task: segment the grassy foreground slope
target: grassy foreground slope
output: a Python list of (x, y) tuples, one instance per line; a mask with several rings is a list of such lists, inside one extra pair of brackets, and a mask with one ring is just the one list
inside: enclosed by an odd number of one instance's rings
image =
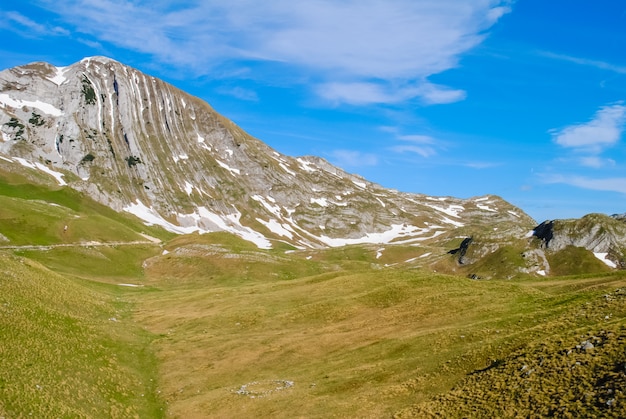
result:
[[(32, 185), (23, 175), (0, 171), (0, 246), (44, 245), (0, 251), (0, 417), (190, 417), (400, 417), (626, 417), (626, 271), (556, 278), (520, 278), (512, 280), (470, 280), (449, 258), (431, 266), (427, 255), (445, 254), (448, 249), (388, 245), (381, 256), (377, 247), (355, 246), (320, 251), (258, 250), (254, 245), (225, 233), (175, 237), (94, 203), (89, 198), (65, 188)], [(511, 246), (478, 267), (498, 278), (501, 265), (516, 265), (521, 252)], [(553, 260), (562, 273), (578, 272), (580, 263), (601, 263), (579, 257), (575, 248)], [(161, 246), (145, 242), (142, 232), (169, 241)], [(459, 274), (449, 275), (433, 272), (433, 268)], [(425, 262), (419, 270), (408, 261)], [(93, 241), (111, 243), (107, 246), (93, 245)]]
[[(626, 412), (623, 363), (626, 304), (621, 288), (626, 286), (626, 275), (620, 273), (596, 277), (482, 281), (402, 268), (385, 268), (373, 265), (366, 249), (356, 247), (317, 252), (288, 254), (254, 250), (209, 236), (183, 238), (165, 247), (170, 252), (146, 261), (146, 281), (156, 288), (137, 299), (136, 319), (156, 335), (155, 346), (160, 367), (160, 387), (171, 417), (471, 417), (531, 416), (535, 413), (623, 416)], [(587, 341), (593, 342), (595, 349), (576, 349)], [(602, 380), (612, 383), (610, 389), (603, 387)], [(561, 355), (571, 350), (569, 358), (562, 360)], [(291, 269), (291, 277), (281, 274)]]
[(33, 183), (33, 177), (40, 174), (30, 169), (7, 171), (2, 165), (0, 159), (0, 246), (41, 245), (49, 245), (70, 244), (84, 242), (112, 242), (147, 241), (143, 233), (162, 239), (170, 238), (174, 235), (161, 229), (143, 225), (133, 216), (115, 211), (93, 200), (84, 194), (66, 187), (44, 183), (45, 177), (37, 183)]
[(21, 257), (0, 253), (0, 416), (9, 418), (26, 417), (106, 417), (117, 418), (162, 417), (163, 407), (156, 398), (155, 359), (149, 351), (150, 336), (130, 321), (130, 306), (113, 287), (95, 289), (52, 272), (37, 263)]

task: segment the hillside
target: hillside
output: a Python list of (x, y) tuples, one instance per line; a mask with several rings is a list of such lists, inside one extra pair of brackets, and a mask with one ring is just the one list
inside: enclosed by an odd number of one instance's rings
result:
[(39, 62), (0, 72), (0, 417), (199, 417), (447, 417), (626, 417), (626, 225), (624, 216), (593, 214), (578, 219), (535, 222), (520, 209), (493, 195), (465, 199), (408, 194), (383, 188), (315, 157), (286, 157), (251, 137), (200, 100), (111, 59), (96, 56), (62, 69)]
[[(86, 411), (109, 412), (109, 417), (160, 417), (160, 407), (166, 417), (294, 417), (425, 417), (434, 416), (455, 417), (525, 415), (537, 412), (558, 415), (622, 417), (624, 413), (624, 327), (626, 276), (620, 273), (546, 280), (502, 280), (480, 281), (396, 265), (387, 267), (377, 264), (376, 250), (360, 246), (290, 253), (261, 249), (228, 233), (185, 236), (140, 251), (69, 248), (60, 253), (38, 250), (13, 250), (22, 256), (2, 255), (2, 329), (11, 345), (4, 345), (0, 414), (10, 417), (32, 412), (36, 416)], [(99, 398), (111, 388), (125, 389), (108, 401)], [(108, 272), (106, 258), (127, 268)], [(128, 368), (143, 379), (115, 372)], [(92, 376), (93, 380), (68, 379), (64, 376)], [(26, 346), (38, 349), (33, 352), (16, 349)], [(27, 375), (19, 365), (30, 365)], [(75, 401), (69, 394), (85, 395)], [(50, 272), (35, 259), (58, 272)], [(17, 272), (17, 283), (8, 280)], [(55, 355), (41, 358), (41, 352)]]

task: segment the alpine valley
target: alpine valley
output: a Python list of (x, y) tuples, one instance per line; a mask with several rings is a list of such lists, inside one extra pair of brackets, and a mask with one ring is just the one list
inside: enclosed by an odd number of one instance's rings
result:
[(277, 152), (213, 110), (207, 103), (166, 83), (107, 57), (91, 57), (64, 68), (40, 62), (0, 71), (0, 343), (0, 368), (0, 417), (130, 417), (467, 417), (491, 417), (593, 415), (621, 417), (626, 411), (623, 341), (626, 337), (626, 215), (590, 214), (580, 219), (537, 221), (501, 198), (491, 195), (464, 199), (413, 194), (387, 189), (313, 156), (290, 157)]

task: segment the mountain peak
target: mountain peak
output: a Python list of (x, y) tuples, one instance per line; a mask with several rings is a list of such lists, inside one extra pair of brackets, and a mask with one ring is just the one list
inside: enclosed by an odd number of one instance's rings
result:
[(389, 190), (343, 170), (314, 155), (294, 158), (282, 154), (256, 139), (216, 112), (205, 102), (166, 83), (107, 57), (88, 57), (69, 67), (55, 67), (43, 62), (0, 72), (0, 154), (13, 163), (24, 161), (36, 169), (61, 174), (68, 185), (115, 209), (131, 212), (146, 221), (178, 233), (228, 231), (255, 242), (261, 247), (270, 247), (282, 242), (297, 247), (321, 247), (360, 243), (400, 243), (415, 245), (439, 238), (464, 234), (473, 229), (497, 229), (500, 235), (522, 235), (536, 223), (522, 211), (494, 195), (465, 200), (449, 197), (432, 197)]

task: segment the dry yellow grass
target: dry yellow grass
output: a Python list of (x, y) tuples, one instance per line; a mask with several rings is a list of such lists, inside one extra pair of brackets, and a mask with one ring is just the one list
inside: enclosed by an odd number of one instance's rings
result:
[[(160, 387), (171, 417), (389, 417), (447, 392), (469, 373), (486, 367), (527, 343), (550, 338), (549, 333), (562, 330), (552, 327), (577, 306), (598, 295), (607, 279), (588, 279), (591, 290), (572, 289), (559, 282), (554, 289), (544, 282), (473, 281), (469, 279), (401, 269), (338, 270), (333, 258), (333, 264), (320, 267), (336, 271), (288, 280), (277, 280), (265, 264), (256, 276), (248, 270), (246, 281), (220, 283), (219, 277), (203, 282), (196, 272), (194, 281), (173, 285), (171, 278), (159, 278), (159, 272), (152, 271), (149, 281), (161, 290), (140, 296), (135, 319), (158, 336), (155, 347), (160, 367)], [(207, 255), (199, 265), (224, 264), (223, 255)], [(299, 262), (296, 255), (292, 260), (274, 259), (277, 271)], [(625, 282), (622, 275), (613, 281)]]

